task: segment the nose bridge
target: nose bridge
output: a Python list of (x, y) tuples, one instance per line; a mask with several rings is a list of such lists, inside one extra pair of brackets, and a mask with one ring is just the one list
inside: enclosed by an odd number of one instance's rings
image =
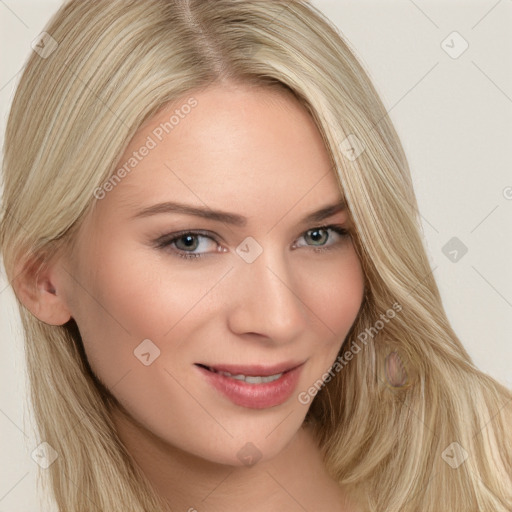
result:
[[(240, 257), (235, 269), (236, 291), (235, 290), (237, 306), (234, 314), (232, 327), (239, 332), (257, 332), (275, 338), (285, 339), (295, 337), (305, 326), (307, 309), (300, 298), (298, 290), (294, 290), (289, 268), (285, 258), (285, 254), (269, 242), (265, 245), (260, 243), (260, 249), (252, 245), (246, 253), (240, 252), (244, 244), (240, 245), (237, 251)], [(244, 257), (252, 251), (258, 251), (252, 253), (251, 257)]]

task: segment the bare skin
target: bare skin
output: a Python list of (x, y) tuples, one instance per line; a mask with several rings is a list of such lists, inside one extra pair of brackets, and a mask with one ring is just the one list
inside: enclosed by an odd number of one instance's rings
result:
[[(40, 278), (38, 295), (24, 296), (27, 307), (43, 321), (59, 326), (72, 318), (77, 322), (91, 369), (121, 405), (112, 412), (121, 440), (160, 494), (166, 498), (173, 510), (206, 512), (255, 511), (357, 511), (345, 492), (326, 472), (312, 432), (302, 424), (309, 407), (297, 399), (331, 367), (362, 303), (365, 278), (351, 238), (321, 225), (352, 229), (346, 208), (318, 221), (302, 221), (307, 214), (340, 201), (342, 196), (323, 142), (310, 116), (293, 97), (272, 91), (225, 84), (192, 95), (198, 104), (159, 140), (158, 129), (189, 97), (157, 113), (139, 129), (119, 163), (119, 168), (152, 138), (157, 144), (98, 203), (79, 231), (73, 251), (58, 258)], [(282, 362), (303, 363), (298, 383), (290, 397), (278, 405), (257, 408), (238, 405), (210, 385), (198, 369), (197, 363), (270, 365)], [(246, 217), (245, 226), (173, 212), (136, 216), (141, 209), (166, 201), (223, 210)], [(250, 264), (235, 250), (248, 236), (255, 240), (262, 251)], [(180, 232), (181, 240), (160, 248), (155, 241), (168, 233)], [(143, 340), (151, 340), (145, 351), (147, 366), (135, 353)], [(253, 448), (257, 463), (249, 465), (241, 455)], [(203, 231), (190, 240), (196, 244), (186, 245), (183, 232)], [(177, 252), (201, 254), (198, 258), (181, 258)]]
[[(344, 489), (329, 476), (322, 461), (317, 444), (309, 427), (303, 426), (279, 455), (268, 461), (245, 467), (236, 467), (211, 463), (168, 445), (163, 444), (148, 433), (142, 437), (140, 430), (129, 422), (119, 422), (121, 436), (130, 447), (132, 454), (161, 495), (166, 496), (173, 510), (218, 512), (235, 510), (243, 504), (247, 512), (276, 512), (284, 510), (292, 512), (319, 511), (362, 512)], [(171, 481), (168, 475), (174, 475)]]

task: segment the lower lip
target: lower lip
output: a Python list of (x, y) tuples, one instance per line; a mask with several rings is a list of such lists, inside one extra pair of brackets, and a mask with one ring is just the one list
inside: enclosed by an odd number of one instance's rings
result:
[(205, 368), (197, 366), (196, 367), (205, 377), (212, 386), (222, 393), (235, 404), (244, 407), (255, 409), (263, 409), (277, 406), (287, 401), (297, 387), (297, 386), (303, 364), (285, 373), (278, 379), (272, 382), (257, 384), (250, 384), (243, 381), (237, 380), (215, 372), (210, 371)]

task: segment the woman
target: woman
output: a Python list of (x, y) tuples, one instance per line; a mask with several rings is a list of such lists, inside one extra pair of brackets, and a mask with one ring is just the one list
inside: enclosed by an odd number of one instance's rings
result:
[(447, 321), (419, 232), (418, 212), (405, 155), (392, 125), (368, 77), (345, 43), (318, 11), (304, 1), (73, 1), (63, 6), (50, 23), (21, 80), (11, 110), (5, 141), (3, 214), (0, 239), (5, 268), (16, 295), (25, 332), (32, 397), (41, 440), (41, 453), (56, 503), (62, 511), (258, 510), (425, 511), (506, 511), (512, 508), (511, 392), (475, 367)]

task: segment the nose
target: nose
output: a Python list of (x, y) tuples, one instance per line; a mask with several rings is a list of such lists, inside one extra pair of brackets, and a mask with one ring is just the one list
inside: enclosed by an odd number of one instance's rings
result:
[(285, 260), (285, 256), (277, 251), (266, 248), (253, 262), (249, 263), (242, 258), (236, 261), (235, 268), (232, 272), (232, 284), (229, 290), (229, 328), (238, 335), (257, 334), (281, 344), (295, 340), (307, 327), (309, 310), (302, 297), (300, 287)]

